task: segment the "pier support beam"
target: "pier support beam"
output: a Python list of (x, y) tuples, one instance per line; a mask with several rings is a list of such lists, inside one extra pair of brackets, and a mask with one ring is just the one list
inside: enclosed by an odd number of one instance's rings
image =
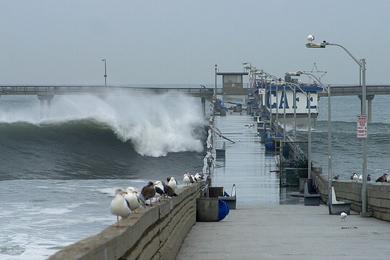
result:
[(206, 100), (203, 96), (201, 99), (202, 107), (202, 111), (204, 118), (206, 115)]
[(368, 97), (367, 95), (367, 99), (368, 115), (368, 123), (371, 123), (372, 121), (372, 100), (373, 100), (375, 96), (373, 95), (369, 95)]
[[(374, 99), (375, 95), (367, 95), (366, 99), (367, 109), (367, 117), (368, 123), (371, 123), (372, 121), (372, 100)], [(362, 96), (360, 95), (358, 96), (361, 102), (361, 108), (362, 106)]]

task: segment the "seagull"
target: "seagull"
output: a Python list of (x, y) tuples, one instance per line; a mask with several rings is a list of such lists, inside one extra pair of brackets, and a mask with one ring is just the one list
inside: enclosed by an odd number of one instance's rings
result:
[(388, 176), (386, 173), (384, 174), (377, 179), (376, 182), (387, 182), (387, 178)]
[(166, 194), (166, 190), (165, 190), (163, 182), (159, 181), (155, 181), (154, 183), (154, 187), (157, 194), (158, 193), (160, 196), (165, 197)]
[(155, 196), (156, 192), (153, 182), (149, 181), (147, 185), (142, 188), (141, 193), (142, 197), (145, 201), (148, 200), (150, 201), (150, 205), (152, 206), (152, 202), (151, 199)]
[(361, 174), (359, 175), (358, 176), (358, 180), (361, 181), (362, 181), (363, 177)]
[(359, 178), (357, 174), (358, 173), (353, 173), (351, 176), (351, 180), (357, 181)]
[(177, 196), (177, 195), (173, 189), (169, 186), (163, 182), (162, 185), (163, 183), (165, 193), (167, 196), (172, 197)]
[(169, 177), (167, 178), (168, 184), (168, 186), (172, 188), (174, 192), (175, 190), (176, 192), (177, 183), (174, 177)]
[(333, 177), (334, 180), (338, 180), (340, 176), (338, 175), (337, 175)]
[(193, 175), (191, 174), (189, 175), (190, 181), (190, 183), (195, 183), (195, 179)]
[(204, 177), (203, 172), (201, 175), (200, 173), (196, 173), (194, 177), (195, 181), (198, 182), (204, 179)]
[(132, 187), (128, 187), (126, 191), (127, 193), (124, 197), (127, 202), (129, 206), (132, 211), (136, 211), (136, 209), (140, 208), (142, 203), (138, 197), (138, 196), (137, 192), (132, 189), (128, 189)]
[(131, 211), (131, 210), (127, 202), (124, 197), (124, 195), (127, 193), (119, 189), (118, 189), (114, 198), (111, 202), (110, 209), (112, 214), (117, 216), (117, 226), (119, 222), (119, 216), (123, 219), (130, 215)]
[(183, 177), (183, 183), (187, 186), (191, 184), (190, 175), (186, 173), (185, 173)]
[(345, 221), (347, 217), (347, 214), (344, 212), (343, 211), (340, 215), (342, 221)]

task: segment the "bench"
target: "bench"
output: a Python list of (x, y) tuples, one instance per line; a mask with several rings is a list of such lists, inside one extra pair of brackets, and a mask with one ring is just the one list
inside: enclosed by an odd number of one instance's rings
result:
[(333, 185), (331, 189), (332, 193), (332, 197), (331, 212), (332, 215), (339, 215), (343, 212), (344, 212), (349, 215), (350, 215), (351, 202), (345, 201), (338, 201), (336, 197), (335, 191)]
[(315, 190), (311, 179), (308, 179), (305, 184), (304, 187), (304, 205), (307, 206), (318, 206), (320, 205), (321, 195)]

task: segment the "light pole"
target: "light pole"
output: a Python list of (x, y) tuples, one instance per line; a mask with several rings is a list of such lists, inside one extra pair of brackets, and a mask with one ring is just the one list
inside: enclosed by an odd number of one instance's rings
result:
[[(309, 42), (305, 44), (307, 48), (324, 48), (329, 45), (330, 46), (336, 46), (342, 48), (358, 65), (360, 69), (359, 78), (359, 83), (361, 79), (362, 90), (361, 113), (361, 119), (365, 120), (365, 124), (367, 124), (366, 105), (366, 62), (364, 58), (359, 60), (354, 57), (345, 47), (339, 44), (331, 43), (324, 41), (320, 44), (312, 42), (315, 40), (314, 35), (309, 35), (307, 38)], [(365, 134), (367, 135), (362, 137), (363, 155), (362, 177), (363, 177), (361, 193), (362, 201), (362, 207), (361, 216), (367, 216), (367, 156), (367, 141), (368, 133)]]
[(297, 126), (296, 118), (297, 120), (296, 115), (296, 110), (297, 106), (296, 101), (296, 86), (294, 85), (293, 95), (294, 101), (293, 100), (294, 108), (294, 140), (296, 140), (296, 124)]
[(268, 87), (269, 91), (268, 90), (267, 98), (270, 110), (270, 128), (272, 132), (273, 124), (273, 119), (272, 102), (272, 88), (271, 81), (269, 81)]
[[(331, 115), (331, 89), (329, 85), (328, 85), (326, 89), (327, 90), (328, 100), (328, 200), (329, 214), (331, 214), (332, 198), (332, 182), (333, 178), (332, 167), (332, 136)], [(310, 76), (316, 80), (322, 87), (324, 86), (318, 77), (317, 78), (314, 74), (307, 72), (298, 72), (302, 74)]]
[[(332, 212), (331, 208), (332, 194), (332, 182), (333, 178), (332, 169), (332, 137), (331, 116), (331, 89), (329, 85), (328, 85), (325, 90), (327, 91), (328, 99), (328, 202), (329, 214), (333, 213)], [(293, 73), (289, 73), (290, 76), (297, 76), (306, 75), (312, 77), (322, 88), (324, 91), (324, 85), (318, 77), (313, 74), (309, 72), (303, 71), (298, 71)]]
[(284, 120), (283, 125), (283, 148), (284, 150), (284, 146), (286, 142), (286, 97), (287, 99), (286, 91), (286, 87), (284, 83), (283, 85), (283, 115), (284, 113), (283, 118), (283, 122)]
[(214, 65), (215, 71), (215, 78), (214, 91), (214, 95), (216, 99), (217, 93), (217, 79), (218, 65), (216, 64)]
[(100, 60), (104, 62), (104, 75), (105, 87), (107, 87), (107, 63), (106, 58), (104, 58)]
[(278, 121), (279, 113), (278, 106), (279, 108), (278, 92), (278, 87), (280, 83), (280, 80), (278, 80), (275, 85), (276, 91), (275, 89), (276, 95), (276, 117), (275, 121), (276, 127), (276, 137), (278, 134), (279, 123)]
[[(311, 179), (311, 138), (311, 102), (310, 91), (309, 91), (305, 94), (305, 93), (301, 87), (297, 84), (290, 82), (285, 82), (288, 84), (294, 86), (294, 91), (296, 94), (296, 88), (297, 88), (306, 96), (307, 100), (308, 108), (308, 150), (308, 157), (307, 155), (308, 163), (308, 179)], [(294, 109), (294, 116), (296, 117), (296, 112)], [(295, 93), (294, 97), (296, 95)], [(296, 122), (296, 118), (295, 119)]]

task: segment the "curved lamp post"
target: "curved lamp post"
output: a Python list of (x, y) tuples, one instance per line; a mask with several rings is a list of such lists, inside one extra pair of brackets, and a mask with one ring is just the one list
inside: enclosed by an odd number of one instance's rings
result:
[[(311, 102), (310, 91), (306, 93), (303, 90), (299, 85), (291, 82), (285, 82), (286, 84), (291, 85), (290, 88), (291, 89), (292, 89), (291, 86), (293, 86), (294, 96), (296, 99), (296, 89), (299, 89), (306, 97), (308, 101), (308, 157), (308, 179), (311, 179), (311, 138)], [(297, 102), (294, 102), (294, 131), (296, 131), (296, 107), (295, 103)]]
[(328, 99), (328, 203), (329, 213), (330, 215), (332, 211), (331, 209), (332, 203), (331, 205), (332, 197), (332, 182), (333, 178), (332, 167), (332, 145), (331, 141), (332, 137), (331, 116), (331, 91), (330, 86), (324, 87), (324, 85), (318, 77), (313, 74), (309, 72), (303, 71), (298, 71), (293, 73), (289, 73), (290, 76), (297, 76), (306, 75), (312, 77), (323, 89), (327, 91)]
[(104, 62), (104, 75), (105, 87), (107, 87), (107, 63), (106, 58), (104, 58), (100, 60)]
[[(290, 82), (284, 82), (282, 83), (282, 79), (274, 76), (265, 72), (262, 72), (275, 82), (276, 80), (277, 84), (275, 85), (281, 84), (286, 84), (287, 86), (288, 87), (294, 91), (294, 96), (293, 94), (294, 99), (295, 99), (293, 103), (294, 105), (294, 137), (296, 137), (296, 89), (299, 89), (306, 97), (308, 101), (308, 178), (311, 179), (311, 107), (310, 92), (306, 92), (297, 84)], [(271, 115), (271, 123), (272, 121), (272, 107), (270, 107)], [(284, 124), (284, 137), (286, 136), (285, 132), (286, 128)], [(276, 112), (278, 113), (278, 103)], [(284, 115), (285, 113), (285, 108), (284, 109)], [(284, 92), (285, 90), (285, 85), (284, 87)], [(277, 97), (279, 95), (276, 95), (276, 99)], [(285, 107), (285, 102), (284, 101), (284, 105)], [(286, 121), (285, 118), (284, 121)]]
[[(366, 62), (364, 58), (359, 60), (354, 57), (345, 47), (339, 44), (334, 43), (330, 43), (324, 40), (322, 43), (317, 43), (313, 42), (315, 38), (313, 35), (308, 35), (307, 39), (309, 43), (305, 43), (307, 48), (324, 48), (327, 46), (336, 46), (342, 49), (356, 62), (360, 69), (359, 78), (359, 82), (361, 82), (362, 88), (361, 116), (366, 117), (366, 109), (367, 111), (366, 104)], [(362, 202), (362, 207), (361, 216), (367, 216), (367, 157), (367, 137), (362, 139), (363, 146), (363, 159), (362, 174), (363, 179), (361, 192)]]

